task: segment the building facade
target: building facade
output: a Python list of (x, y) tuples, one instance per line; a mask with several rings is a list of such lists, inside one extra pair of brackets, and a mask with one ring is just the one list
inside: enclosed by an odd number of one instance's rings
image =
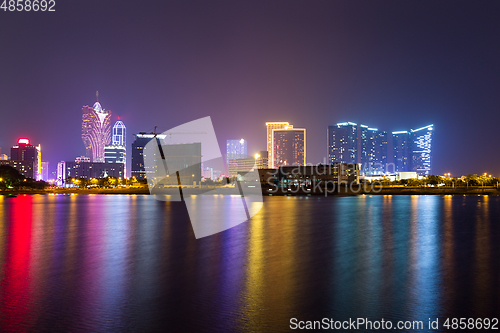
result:
[(407, 172), (411, 171), (411, 137), (410, 132), (406, 131), (397, 131), (392, 133), (393, 145), (393, 149), (394, 173)]
[(272, 164), (275, 169), (283, 166), (298, 166), (306, 164), (306, 129), (288, 127), (281, 129), (273, 129), (272, 132), (273, 158)]
[(226, 145), (226, 156), (227, 160), (233, 159), (246, 158), (247, 156), (247, 141), (243, 139), (239, 139), (241, 140), (227, 140)]
[(380, 175), (386, 173), (387, 165), (388, 145), (387, 132), (378, 130), (377, 128), (371, 128), (365, 125), (360, 125), (359, 131), (360, 133), (360, 152), (361, 174), (366, 175)]
[(37, 168), (35, 163), (36, 162), (27, 160), (27, 161), (5, 160), (0, 160), (0, 165), (8, 165), (15, 169), (21, 174), (25, 177), (35, 179), (36, 177), (36, 172)]
[(248, 158), (247, 152), (247, 141), (243, 139), (238, 140), (226, 140), (226, 159), (228, 166), (228, 171), (229, 177), (236, 177), (238, 169), (242, 167), (242, 163)]
[(293, 128), (293, 125), (292, 125), (287, 122), (266, 122), (267, 134), (266, 143), (267, 141), (267, 149), (269, 162), (269, 166), (270, 168), (274, 168), (274, 158), (273, 135), (273, 131), (274, 129), (278, 129)]
[(135, 139), (132, 144), (131, 163), (131, 177), (135, 177), (137, 179), (146, 179), (146, 172), (144, 162), (144, 148), (148, 142), (156, 136), (160, 139), (163, 139), (167, 136), (163, 135), (156, 135), (153, 133), (148, 133), (142, 132), (138, 134), (134, 134)]
[(25, 138), (19, 138), (17, 145), (11, 148), (11, 161), (29, 161), (33, 163), (33, 172), (29, 171), (31, 168), (26, 167), (22, 164), (17, 164), (22, 166), (26, 173), (25, 174), (19, 170), (25, 177), (32, 178), (36, 180), (41, 180), (42, 174), (42, 168), (41, 145), (36, 146), (30, 145), (30, 140)]
[(113, 127), (112, 133), (112, 140), (111, 144), (117, 146), (126, 146), (126, 128), (124, 124), (121, 120), (117, 120), (119, 121), (116, 121)]
[(433, 129), (433, 125), (429, 125), (412, 131), (412, 171), (416, 172), (417, 174), (423, 176), (431, 175), (432, 141)]
[(356, 123), (348, 122), (344, 122), (332, 126), (328, 126), (327, 132), (328, 162), (329, 164), (338, 163), (359, 163), (358, 158), (358, 129)]
[(82, 109), (82, 137), (86, 150), (86, 156), (90, 158), (92, 162), (105, 162), (105, 146), (111, 142), (111, 124), (110, 120), (111, 116), (111, 111), (105, 110), (103, 109), (97, 99), (93, 107), (85, 106)]
[(57, 179), (58, 185), (62, 185), (69, 184), (72, 178), (78, 179), (79, 178), (84, 178), (89, 180), (92, 178), (105, 178), (109, 177), (116, 178), (124, 178), (124, 165), (121, 163), (87, 162), (78, 162), (59, 162), (57, 169)]
[(328, 182), (332, 185), (335, 184), (359, 184), (359, 164), (337, 163), (330, 165), (315, 165), (282, 167), (278, 169), (258, 169), (261, 183), (264, 186), (275, 185), (279, 187), (300, 186), (313, 186)]
[(392, 133), (393, 141), (394, 167), (396, 173), (401, 172), (415, 172), (420, 176), (430, 175), (432, 168), (432, 145), (433, 125), (429, 125), (418, 129), (407, 131), (398, 131)]
[(260, 151), (254, 156), (255, 158), (256, 164), (258, 169), (265, 169), (269, 168), (268, 163), (268, 152), (266, 151)]

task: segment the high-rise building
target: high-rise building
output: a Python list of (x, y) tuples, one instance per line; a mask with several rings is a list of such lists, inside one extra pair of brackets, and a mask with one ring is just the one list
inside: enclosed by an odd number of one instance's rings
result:
[(36, 170), (35, 163), (32, 161), (26, 160), (26, 161), (4, 160), (0, 160), (0, 165), (8, 165), (16, 170), (25, 177), (28, 178), (36, 179), (37, 173), (36, 175)]
[(120, 163), (124, 164), (124, 173), (126, 176), (126, 128), (122, 121), (118, 120), (114, 125), (112, 131), (112, 145), (105, 145), (105, 163)]
[(33, 171), (30, 176), (24, 175), (37, 180), (41, 180), (41, 176), (42, 172), (41, 168), (42, 164), (41, 153), (41, 145), (36, 146), (30, 145), (30, 140), (25, 138), (18, 139), (18, 145), (11, 147), (11, 161), (31, 161), (33, 164)]
[(105, 110), (102, 108), (98, 100), (98, 93), (96, 94), (97, 100), (93, 107), (85, 106), (82, 109), (82, 137), (86, 150), (86, 155), (90, 158), (92, 162), (105, 162), (105, 152), (104, 150), (105, 146), (109, 144), (111, 140), (111, 125), (110, 121), (111, 115), (111, 111)]
[(253, 165), (247, 168), (249, 163), (247, 160), (248, 159), (247, 152), (247, 141), (243, 139), (238, 140), (227, 140), (226, 145), (226, 159), (228, 166), (228, 173), (230, 178), (236, 176), (239, 170), (243, 170), (243, 168), (248, 171)]
[(268, 152), (266, 151), (260, 151), (253, 157), (255, 157), (255, 161), (258, 169), (267, 169), (268, 167)]
[(394, 156), (395, 172), (415, 172), (419, 175), (425, 176), (431, 174), (431, 161), (433, 125), (429, 125), (415, 130), (393, 132), (393, 150)]
[(49, 162), (41, 162), (41, 180), (45, 181), (49, 181)]
[(431, 174), (431, 153), (432, 141), (433, 125), (429, 125), (424, 127), (411, 131), (412, 135), (412, 167), (413, 171), (420, 175), (426, 176)]
[(352, 164), (359, 163), (358, 154), (358, 129), (356, 123), (348, 122), (344, 122), (328, 127), (327, 131), (328, 163), (332, 164), (336, 162), (341, 163), (348, 163)]
[(117, 120), (113, 127), (112, 134), (113, 132), (112, 139), (112, 145), (122, 146), (126, 146), (126, 128), (124, 124), (121, 120)]
[(306, 164), (306, 130), (304, 129), (290, 127), (286, 127), (282, 129), (272, 129), (272, 136), (273, 158), (272, 164), (274, 169), (283, 166), (298, 166)]
[(273, 139), (273, 132), (271, 132), (275, 129), (278, 129), (293, 128), (293, 125), (291, 125), (287, 122), (266, 122), (267, 132), (267, 147), (269, 162), (269, 166), (270, 168), (274, 168), (274, 154), (273, 156), (274, 150), (272, 141)]
[(226, 158), (228, 161), (231, 159), (247, 158), (247, 141), (243, 139), (239, 139), (241, 140), (227, 140), (226, 147)]
[(411, 171), (411, 152), (410, 148), (411, 144), (411, 137), (410, 132), (406, 131), (395, 131), (397, 132), (392, 132), (394, 161), (394, 173), (407, 172)]
[(143, 154), (144, 148), (148, 142), (156, 136), (162, 140), (167, 136), (163, 135), (156, 135), (153, 133), (148, 133), (142, 132), (138, 134), (134, 134), (135, 140), (132, 144), (131, 165), (131, 176), (137, 179), (146, 179), (146, 172), (144, 162), (144, 156)]
[(126, 161), (126, 150), (125, 146), (117, 145), (106, 145), (105, 148), (105, 162), (108, 163), (121, 163), (125, 165)]
[(365, 125), (360, 125), (360, 143), (361, 147), (360, 149), (361, 155), (360, 153), (361, 172), (365, 175), (380, 175), (386, 173), (387, 159), (387, 132), (379, 130), (375, 128), (371, 128)]

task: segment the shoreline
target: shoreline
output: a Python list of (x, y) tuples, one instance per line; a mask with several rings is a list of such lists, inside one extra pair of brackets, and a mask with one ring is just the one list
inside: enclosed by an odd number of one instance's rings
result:
[[(289, 192), (287, 188), (275, 190), (271, 193), (268, 188), (264, 187), (262, 189), (263, 196), (326, 196), (345, 196), (368, 195), (500, 195), (500, 190), (493, 187), (483, 188), (440, 188), (402, 187), (364, 188), (361, 186), (351, 188), (338, 187), (334, 192), (331, 188), (326, 194), (323, 188), (319, 192), (307, 191), (302, 188), (298, 189), (290, 189)], [(18, 190), (0, 191), (0, 195), (7, 196), (20, 195), (27, 194), (31, 195), (38, 194), (79, 194), (83, 195), (98, 194), (111, 195), (115, 194), (124, 195), (150, 195), (149, 189), (145, 186), (140, 188), (124, 188), (78, 189), (57, 189), (35, 190)], [(190, 193), (199, 194), (206, 192), (206, 189), (190, 189)], [(177, 188), (172, 188), (172, 194), (177, 193)]]

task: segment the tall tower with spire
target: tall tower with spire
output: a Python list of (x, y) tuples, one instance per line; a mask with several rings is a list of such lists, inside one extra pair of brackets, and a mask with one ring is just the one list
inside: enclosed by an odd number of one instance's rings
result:
[(82, 137), (86, 150), (86, 156), (90, 158), (92, 162), (105, 162), (105, 154), (104, 147), (111, 142), (111, 111), (104, 110), (98, 100), (98, 90), (96, 93), (96, 101), (92, 107), (86, 106), (82, 107)]

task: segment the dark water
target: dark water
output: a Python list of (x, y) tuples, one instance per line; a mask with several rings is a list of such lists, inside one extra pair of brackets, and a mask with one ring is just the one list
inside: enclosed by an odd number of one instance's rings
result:
[(340, 320), (361, 317), (373, 320), (423, 320), (451, 317), (500, 317), (500, 198), (484, 196), (444, 196), (280, 197), (266, 197), (263, 210), (250, 221), (215, 235), (196, 240), (183, 203), (156, 201), (148, 196), (102, 195), (38, 196), (0, 197), (0, 329), (6, 331), (184, 331), (287, 331), (292, 317), (302, 320), (320, 320), (324, 317)]

